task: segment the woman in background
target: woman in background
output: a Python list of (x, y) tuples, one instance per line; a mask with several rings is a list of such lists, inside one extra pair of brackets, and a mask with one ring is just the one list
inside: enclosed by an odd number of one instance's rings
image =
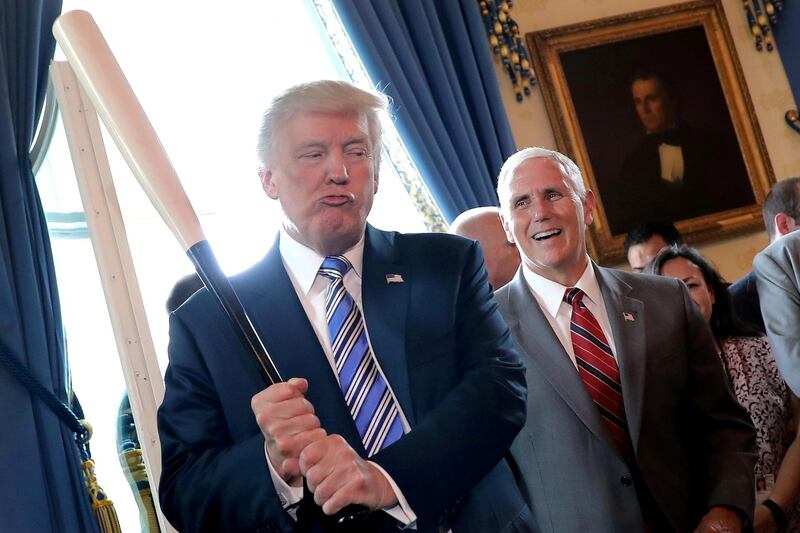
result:
[(648, 267), (648, 272), (680, 279), (687, 285), (691, 296), (710, 325), (715, 338), (720, 356), (737, 398), (750, 415), (757, 432), (758, 459), (755, 468), (757, 506), (754, 521), (754, 528), (757, 533), (779, 531), (800, 532), (800, 437), (800, 400), (789, 391), (777, 368), (766, 337), (751, 330), (736, 318), (724, 281), (714, 267), (696, 250), (685, 246), (677, 247), (672, 246), (661, 250)]

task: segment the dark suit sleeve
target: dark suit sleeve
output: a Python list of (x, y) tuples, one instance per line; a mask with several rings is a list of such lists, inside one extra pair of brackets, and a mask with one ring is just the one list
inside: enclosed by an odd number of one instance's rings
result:
[(703, 455), (706, 466), (707, 508), (719, 505), (737, 508), (752, 521), (755, 497), (754, 488), (755, 432), (748, 414), (735, 398), (717, 352), (711, 331), (690, 296), (684, 284), (679, 282), (682, 294), (687, 333), (687, 350), (689, 358), (689, 391), (695, 414), (694, 437), (698, 453)]
[[(395, 480), (414, 511), (421, 520), (435, 520), (442, 510), (450, 507), (503, 458), (515, 436), (524, 424), (526, 415), (526, 394), (524, 368), (506, 325), (500, 315), (489, 284), (479, 248), (474, 242), (469, 248), (459, 247), (461, 256), (447, 257), (449, 263), (464, 264), (456, 285), (455, 298), (447, 302), (430, 302), (425, 306), (441, 309), (442, 313), (454, 314), (452, 331), (437, 332), (436, 342), (444, 348), (438, 353), (421, 345), (416, 346), (415, 358), (426, 360), (427, 372), (424, 377), (431, 382), (430, 389), (443, 389), (443, 399), (421, 419), (411, 432), (373, 457)], [(440, 367), (431, 359), (455, 357), (458, 376), (457, 383), (450, 384), (444, 365)], [(416, 397), (415, 408), (420, 409), (426, 398)]]
[(163, 470), (159, 486), (159, 500), (166, 517), (179, 531), (291, 531), (291, 520), (283, 509), (271, 481), (264, 449), (264, 439), (260, 433), (234, 443), (225, 422), (226, 418), (214, 387), (213, 381), (199, 355), (200, 351), (192, 335), (182, 321), (173, 314), (170, 318), (170, 363), (165, 376), (166, 393), (158, 414), (158, 422), (161, 441)]
[[(765, 326), (775, 360), (784, 379), (795, 395), (800, 395), (800, 293), (793, 282), (792, 277), (771, 254), (763, 252), (756, 256), (753, 266), (757, 279), (758, 290)], [(791, 257), (787, 256), (780, 258), (790, 265)], [(770, 246), (769, 251), (773, 252), (778, 251), (776, 247)]]
[(755, 331), (766, 334), (766, 330), (762, 316), (757, 288), (756, 276), (752, 271), (729, 286), (728, 291), (733, 309), (738, 318)]

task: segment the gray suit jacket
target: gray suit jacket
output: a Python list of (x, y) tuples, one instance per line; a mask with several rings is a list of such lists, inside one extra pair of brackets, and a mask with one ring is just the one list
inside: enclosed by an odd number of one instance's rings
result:
[(496, 299), (513, 335), (525, 355), (528, 386), (528, 415), (526, 425), (510, 449), (539, 530), (550, 532), (600, 532), (643, 531), (639, 501), (632, 478), (641, 477), (665, 520), (654, 523), (654, 530), (691, 531), (709, 507), (716, 505), (734, 506), (752, 518), (754, 502), (754, 431), (748, 416), (730, 390), (710, 332), (682, 282), (670, 278), (633, 274), (595, 266), (612, 330), (621, 377), (626, 414), (637, 461), (631, 469), (613, 445), (596, 408), (576, 370), (529, 289), (520, 270), (512, 282), (496, 293)]
[(753, 270), (756, 275), (762, 314), (773, 354), (784, 379), (796, 396), (800, 394), (800, 231), (796, 231), (780, 238), (762, 251), (754, 259)]

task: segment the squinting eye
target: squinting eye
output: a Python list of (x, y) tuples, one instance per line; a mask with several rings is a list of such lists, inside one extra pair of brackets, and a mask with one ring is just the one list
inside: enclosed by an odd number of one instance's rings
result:
[(521, 199), (523, 200), (518, 200), (514, 205), (515, 208), (523, 208), (528, 205), (529, 201), (528, 199)]
[(547, 199), (552, 201), (557, 200), (563, 197), (562, 193), (556, 192), (548, 192), (546, 196)]
[(302, 158), (309, 159), (316, 159), (321, 157), (323, 155), (319, 152), (309, 152), (311, 153), (306, 153), (301, 156)]
[(359, 158), (364, 158), (368, 156), (368, 154), (366, 150), (360, 149), (358, 150), (351, 150), (347, 152), (348, 157)]

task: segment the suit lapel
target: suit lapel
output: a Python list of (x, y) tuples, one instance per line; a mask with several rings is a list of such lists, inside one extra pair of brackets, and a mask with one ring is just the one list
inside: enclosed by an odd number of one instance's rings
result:
[(362, 290), (362, 302), (366, 325), (371, 345), (383, 371), (410, 425), (415, 426), (414, 411), (409, 386), (406, 352), (406, 316), (410, 286), (413, 281), (410, 277), (407, 268), (402, 263), (393, 244), (393, 235), (368, 226), (366, 234), (363, 263)]
[(509, 303), (512, 314), (516, 319), (509, 322), (509, 326), (523, 350), (528, 355), (526, 362), (535, 364), (537, 369), (547, 380), (589, 430), (599, 438), (606, 440), (610, 446), (614, 447), (602, 422), (596, 406), (586, 390), (585, 386), (576, 369), (530, 290), (520, 269), (509, 287)]
[(614, 271), (594, 265), (607, 312), (616, 350), (615, 355), (619, 366), (625, 411), (631, 439), (635, 451), (637, 451), (641, 425), (646, 365), (645, 315), (643, 302), (630, 296), (632, 287), (614, 275)]
[(306, 397), (314, 406), (322, 426), (329, 433), (335, 433), (344, 437), (356, 451), (363, 452), (363, 447), (333, 371), (299, 300), (282, 262), (277, 242), (264, 259), (252, 269), (237, 277), (236, 284), (237, 292), (249, 316), (283, 379), (287, 380), (293, 377), (302, 377), (308, 379), (309, 387)]

